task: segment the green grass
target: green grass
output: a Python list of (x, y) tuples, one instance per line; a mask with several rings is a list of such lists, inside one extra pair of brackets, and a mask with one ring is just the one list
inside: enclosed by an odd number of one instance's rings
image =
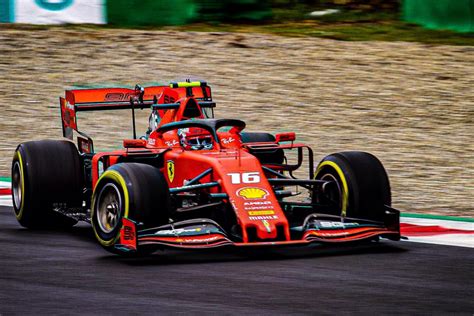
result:
[[(273, 19), (265, 22), (233, 23), (222, 23), (216, 22), (196, 23), (180, 26), (136, 27), (140, 29), (188, 31), (201, 32), (225, 32), (264, 33), (295, 37), (313, 37), (326, 38), (345, 41), (398, 41), (417, 42), (435, 45), (459, 45), (474, 46), (474, 33), (459, 33), (447, 30), (430, 30), (417, 25), (401, 21), (398, 14), (393, 12), (371, 12), (356, 10), (342, 10), (338, 13), (316, 18), (309, 16), (309, 12), (319, 9), (298, 5), (291, 9), (285, 9), (273, 8)], [(51, 28), (57, 28), (65, 26), (36, 26), (0, 24), (0, 29), (11, 28), (33, 30), (43, 30)], [(117, 26), (67, 25), (68, 28), (81, 30), (107, 28), (122, 28)]]
[(264, 23), (238, 24), (201, 23), (175, 27), (170, 28), (185, 31), (216, 32), (255, 32), (275, 34), (284, 36), (301, 37), (314, 37), (327, 38), (346, 41), (400, 41), (417, 42), (440, 45), (474, 45), (474, 33), (459, 33), (447, 30), (430, 30), (414, 24), (407, 23), (401, 20), (398, 13), (392, 12), (372, 12), (357, 10), (341, 10), (337, 13), (320, 17), (310, 17), (309, 12), (325, 8), (313, 8), (303, 5), (297, 5), (291, 9), (273, 8), (273, 19)]
[(412, 218), (428, 219), (443, 220), (447, 220), (465, 222), (470, 222), (474, 223), (474, 218), (463, 217), (451, 216), (446, 216), (430, 214), (410, 213), (401, 213), (401, 217)]
[(359, 22), (323, 22), (311, 20), (305, 21), (291, 21), (280, 23), (272, 23), (255, 25), (247, 24), (221, 24), (217, 25), (207, 24), (193, 24), (185, 26), (173, 27), (165, 27), (165, 29), (169, 29), (185, 31), (210, 32), (222, 32), (267, 33), (285, 36), (298, 37), (312, 37), (327, 38), (345, 41), (398, 41), (417, 42), (438, 45), (461, 45), (474, 46), (474, 34), (468, 34), (458, 33), (451, 31), (429, 30), (421, 27), (396, 20), (373, 21)]

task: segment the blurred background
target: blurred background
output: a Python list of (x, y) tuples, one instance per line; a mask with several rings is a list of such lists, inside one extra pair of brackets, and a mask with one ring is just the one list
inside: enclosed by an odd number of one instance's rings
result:
[[(313, 22), (320, 25), (323, 29), (332, 24), (349, 23), (355, 24), (378, 23), (379, 30), (370, 35), (392, 33), (396, 30), (389, 28), (399, 28), (399, 33), (405, 30), (416, 31), (407, 23), (394, 23), (399, 21), (415, 23), (431, 29), (452, 30), (459, 32), (474, 32), (474, 0), (301, 0), (175, 0), (171, 2), (163, 0), (0, 0), (0, 22), (7, 23), (54, 24), (77, 23), (91, 23), (122, 27), (149, 27), (203, 23), (216, 27), (221, 23), (240, 24), (286, 24), (298, 21)], [(326, 34), (339, 39), (357, 39), (357, 34), (348, 30), (341, 30), (341, 34)], [(278, 31), (298, 33), (303, 31), (301, 25), (298, 29)], [(360, 25), (353, 25), (358, 32)], [(472, 35), (466, 37), (472, 39)]]
[[(68, 88), (148, 85), (189, 78), (205, 80), (211, 85), (217, 106), (216, 116), (241, 118), (247, 122), (248, 130), (273, 132), (295, 131), (299, 140), (313, 146), (316, 161), (333, 152), (348, 150), (370, 151), (381, 159), (389, 173), (393, 194), (393, 205), (405, 211), (453, 215), (473, 216), (474, 199), (474, 0), (307, 0), (225, 0), (221, 1), (201, 0), (0, 0), (0, 177), (9, 177), (12, 155), (18, 143), (29, 140), (62, 137), (58, 100)], [(119, 148), (122, 139), (131, 137), (130, 113), (125, 111), (79, 115), (79, 129), (93, 136), (98, 149)], [(138, 131), (145, 132), (149, 112), (145, 110), (138, 112)]]

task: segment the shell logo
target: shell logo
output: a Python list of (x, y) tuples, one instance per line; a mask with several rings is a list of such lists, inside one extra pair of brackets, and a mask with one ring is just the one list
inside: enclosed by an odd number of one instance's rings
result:
[(260, 188), (252, 187), (244, 187), (246, 188), (242, 188), (237, 191), (237, 195), (242, 197), (246, 199), (264, 199), (269, 193), (265, 190)]

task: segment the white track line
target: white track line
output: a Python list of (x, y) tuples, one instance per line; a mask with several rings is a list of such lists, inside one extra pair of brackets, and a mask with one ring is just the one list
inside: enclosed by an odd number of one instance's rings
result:
[(5, 195), (7, 196), (0, 195), (0, 206), (8, 206), (12, 207), (13, 206), (12, 202), (12, 198), (11, 195)]
[[(11, 195), (0, 195), (0, 206), (8, 206), (13, 207)], [(11, 187), (11, 183), (6, 181), (0, 181), (0, 188), (9, 188)]]
[(9, 182), (4, 181), (0, 181), (0, 188), (9, 188), (11, 187), (11, 183)]
[(444, 234), (442, 235), (432, 236), (412, 237), (408, 237), (408, 241), (414, 242), (443, 245), (455, 246), (471, 248), (474, 248), (474, 234), (469, 235), (465, 234)]
[[(464, 234), (442, 233), (430, 236), (411, 236), (407, 233), (408, 241), (415, 242), (434, 244), (456, 246), (474, 248), (474, 234)], [(403, 223), (421, 226), (438, 226), (449, 229), (455, 229), (473, 232), (474, 230), (474, 222), (469, 222), (457, 221), (453, 220), (437, 219), (418, 218), (404, 217), (402, 216), (400, 220)]]

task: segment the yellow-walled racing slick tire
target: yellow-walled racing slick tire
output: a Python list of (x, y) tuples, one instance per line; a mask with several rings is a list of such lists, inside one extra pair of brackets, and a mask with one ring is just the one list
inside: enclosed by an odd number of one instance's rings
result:
[(13, 206), (16, 218), (21, 225), (28, 228), (66, 228), (75, 225), (77, 221), (53, 210), (57, 208), (82, 208), (83, 174), (78, 151), (73, 143), (68, 141), (42, 140), (22, 143), (17, 148), (14, 154), (12, 164), (12, 194)]
[(105, 249), (116, 254), (126, 254), (114, 246), (120, 242), (120, 232), (123, 217), (129, 219), (140, 225), (141, 228), (149, 228), (169, 224), (170, 198), (168, 185), (160, 170), (152, 166), (139, 163), (118, 163), (107, 169), (100, 177), (93, 192), (91, 210), (91, 222), (96, 238)]
[(386, 171), (381, 162), (373, 155), (369, 153), (356, 151), (349, 151), (332, 154), (325, 157), (318, 165), (315, 174), (315, 179), (331, 181), (332, 183), (325, 190), (325, 194), (313, 195), (313, 203), (319, 203), (330, 202), (336, 205), (335, 211), (332, 215), (372, 220), (383, 220), (385, 209), (385, 205), (391, 206), (391, 193), (389, 179)]

